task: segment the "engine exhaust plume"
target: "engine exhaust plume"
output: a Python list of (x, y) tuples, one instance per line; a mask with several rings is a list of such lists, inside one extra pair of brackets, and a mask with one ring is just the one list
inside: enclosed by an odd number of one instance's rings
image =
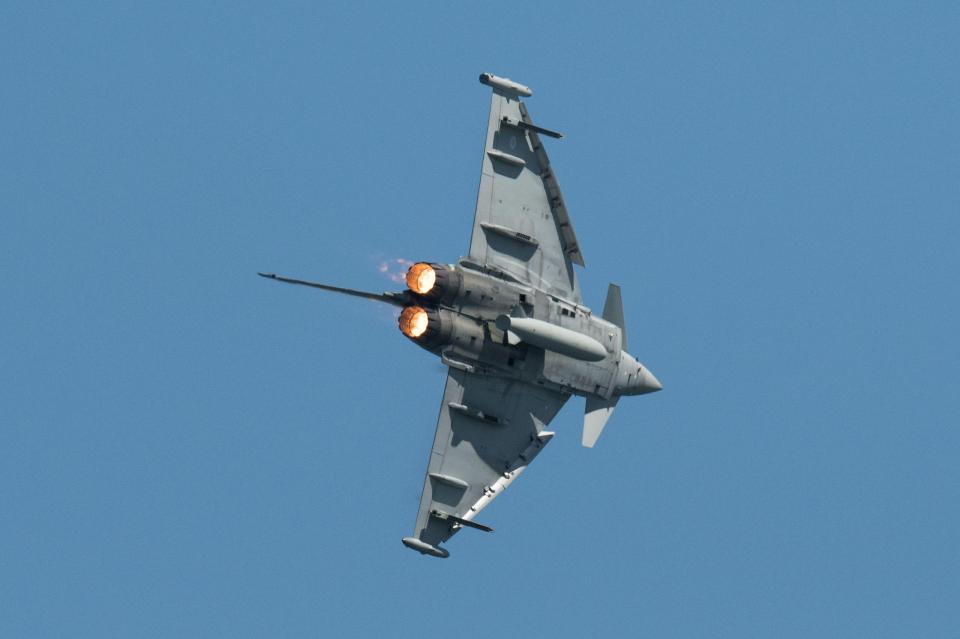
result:
[(407, 272), (405, 279), (408, 288), (415, 293), (422, 295), (429, 293), (433, 288), (436, 283), (437, 277), (436, 271), (427, 263), (419, 262), (411, 266)]
[(399, 327), (402, 333), (411, 338), (418, 338), (424, 334), (428, 327), (429, 319), (426, 310), (420, 307), (414, 306), (408, 306), (402, 311), (398, 320)]
[(381, 273), (388, 279), (393, 282), (399, 284), (404, 283), (406, 270), (415, 263), (404, 258), (393, 258), (379, 262), (377, 270)]

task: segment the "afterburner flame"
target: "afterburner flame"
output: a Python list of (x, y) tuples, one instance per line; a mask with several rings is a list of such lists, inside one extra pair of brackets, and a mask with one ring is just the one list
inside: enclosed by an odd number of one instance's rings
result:
[(399, 329), (407, 336), (413, 338), (417, 338), (423, 335), (427, 331), (429, 320), (426, 310), (420, 307), (412, 306), (404, 308), (399, 318)]
[(429, 264), (420, 262), (415, 264), (410, 267), (406, 275), (406, 282), (410, 290), (417, 294), (424, 295), (432, 290), (436, 282), (436, 272)]

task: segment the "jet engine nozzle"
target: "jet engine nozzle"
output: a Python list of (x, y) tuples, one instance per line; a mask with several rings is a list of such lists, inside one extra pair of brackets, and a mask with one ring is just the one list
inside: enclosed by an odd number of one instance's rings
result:
[(405, 278), (406, 283), (409, 289), (415, 293), (422, 295), (428, 294), (434, 287), (436, 283), (436, 271), (429, 263), (419, 262), (414, 264), (409, 268)]
[(442, 318), (441, 314), (447, 315), (446, 312), (432, 307), (408, 306), (403, 309), (398, 319), (398, 325), (400, 330), (404, 335), (420, 345), (428, 348), (441, 344), (449, 342), (453, 325), (450, 318)]
[(484, 334), (482, 322), (461, 315), (448, 309), (425, 305), (410, 305), (403, 308), (398, 320), (399, 329), (404, 335), (419, 346), (433, 352), (448, 346), (456, 346), (462, 353), (476, 355), (483, 344)]
[(424, 308), (416, 306), (407, 306), (401, 313), (398, 320), (398, 324), (401, 331), (406, 336), (414, 339), (422, 337), (427, 331), (429, 327), (429, 317), (428, 313)]
[(416, 295), (433, 302), (442, 303), (450, 303), (459, 295), (462, 284), (462, 274), (447, 266), (435, 263), (417, 262), (408, 269), (405, 280), (409, 290)]

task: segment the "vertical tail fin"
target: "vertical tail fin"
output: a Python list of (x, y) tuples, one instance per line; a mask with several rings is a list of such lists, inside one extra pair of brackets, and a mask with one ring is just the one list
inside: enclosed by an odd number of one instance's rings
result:
[(621, 329), (622, 339), (621, 349), (627, 350), (627, 338), (621, 294), (621, 290), (618, 285), (611, 283), (609, 285), (606, 299), (603, 310), (602, 317), (617, 326)]

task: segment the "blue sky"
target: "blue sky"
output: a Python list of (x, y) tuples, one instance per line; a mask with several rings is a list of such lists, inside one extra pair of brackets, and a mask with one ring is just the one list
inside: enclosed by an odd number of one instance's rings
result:
[[(0, 11), (0, 200), (4, 224), (0, 236), (0, 636), (459, 636), (830, 637), (955, 637), (960, 626), (960, 413), (957, 328), (960, 221), (960, 12), (954, 3), (804, 3), (616, 3), (600, 7), (505, 3), (392, 5), (182, 3), (6, 4)], [(444, 562), (421, 557), (399, 544), (412, 528), (442, 388), (442, 365), (400, 336), (388, 307), (265, 282), (254, 275), (262, 269), (371, 290), (392, 288), (377, 266), (397, 258), (453, 262), (467, 251), (490, 91), (475, 79), (484, 70), (533, 86), (528, 105), (536, 121), (568, 134), (548, 146), (589, 267), (579, 273), (588, 305), (600, 309), (608, 281), (622, 284), (632, 349), (665, 383), (663, 393), (622, 402), (595, 450), (579, 447), (582, 400), (573, 399), (553, 424), (558, 435), (528, 473), (483, 514), (496, 533), (462, 532)]]

